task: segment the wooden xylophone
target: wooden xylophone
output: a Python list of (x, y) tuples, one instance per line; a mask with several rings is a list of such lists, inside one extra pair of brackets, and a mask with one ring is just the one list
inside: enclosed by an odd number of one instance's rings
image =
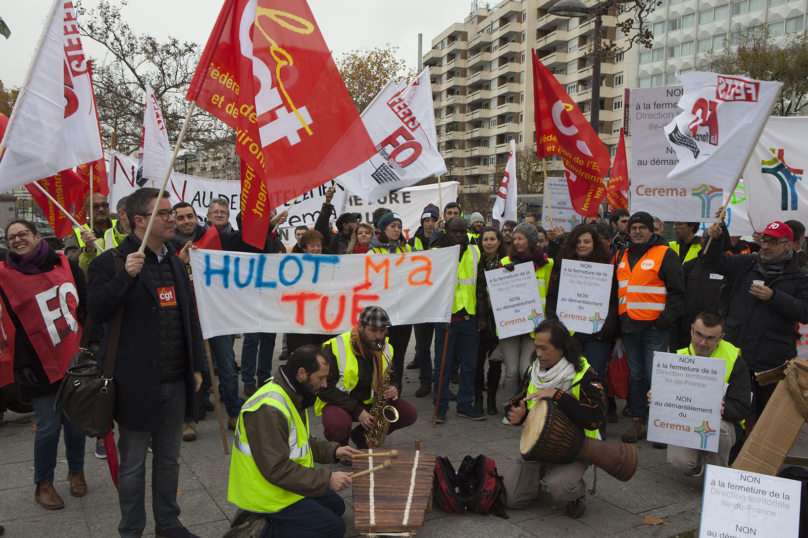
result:
[[(392, 533), (406, 536), (409, 532), (420, 528), (423, 524), (425, 513), (432, 489), (436, 453), (413, 450), (399, 450), (397, 458), (391, 460), (392, 468), (371, 473), (354, 480), (352, 487), (353, 491), (355, 526), (359, 531), (370, 535)], [(372, 457), (374, 450), (368, 450), (369, 457), (353, 459), (353, 473), (360, 472), (382, 464), (389, 456)], [(389, 453), (383, 449), (375, 449), (380, 453)]]

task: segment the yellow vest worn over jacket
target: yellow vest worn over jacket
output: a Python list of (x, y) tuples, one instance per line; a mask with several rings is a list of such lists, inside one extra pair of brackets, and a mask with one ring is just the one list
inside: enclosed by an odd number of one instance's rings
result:
[[(349, 393), (357, 386), (359, 374), (358, 360), (353, 350), (350, 342), (351, 338), (351, 332), (349, 331), (323, 343), (323, 348), (330, 345), (332, 352), (337, 359), (340, 374), (336, 386), (342, 392)], [(389, 339), (386, 339), (385, 346), (382, 352), (386, 358), (392, 361), (393, 349), (389, 344)], [(328, 404), (317, 397), (315, 405), (315, 412), (317, 416), (321, 415), (323, 408)], [(369, 398), (362, 403), (369, 404), (373, 403), (374, 392), (372, 386)], [(384, 360), (382, 367), (382, 376), (387, 368), (387, 360)]]
[[(711, 358), (722, 359), (726, 362), (726, 368), (724, 381), (728, 384), (731, 375), (733, 371), (736, 360), (739, 355), (740, 351), (737, 347), (722, 339), (710, 357)], [(676, 353), (697, 356), (692, 344), (686, 348), (680, 349)], [(745, 423), (745, 419), (740, 422), (742, 429)]]
[(473, 245), (469, 245), (463, 255), (458, 266), (458, 279), (455, 290), (452, 311), (453, 314), (458, 312), (464, 308), (469, 315), (475, 315), (477, 302), (476, 293), (476, 285), (478, 273), (478, 267), (480, 256), (480, 252), (478, 247)]
[[(111, 226), (106, 231), (103, 236), (105, 249), (114, 248), (118, 246), (118, 242), (115, 238), (114, 230), (118, 220), (116, 219), (111, 220)], [(88, 231), (92, 231), (87, 223), (78, 228), (74, 228), (74, 234), (76, 235), (80, 248), (85, 247), (85, 244), (81, 237), (81, 230), (84, 229)]]
[(629, 267), (626, 251), (618, 262), (616, 272), (618, 283), (619, 315), (626, 314), (633, 320), (652, 321), (658, 319), (665, 307), (667, 291), (665, 284), (659, 277), (659, 270), (669, 246), (657, 245), (652, 247), (635, 264), (633, 270)]
[[(412, 247), (408, 244), (404, 244), (397, 247), (395, 253), (400, 253), (411, 252), (413, 251)], [(369, 250), (369, 252), (380, 254), (393, 254), (379, 247), (374, 247)], [(415, 240), (418, 241), (418, 239)]]
[(308, 414), (304, 412), (305, 418), (301, 417), (288, 395), (280, 386), (271, 381), (258, 390), (243, 406), (239, 415), (235, 432), (228, 487), (228, 500), (244, 510), (261, 513), (275, 513), (304, 498), (303, 497), (280, 488), (267, 481), (260, 472), (253, 457), (247, 438), (243, 420), (244, 414), (256, 411), (262, 406), (269, 405), (279, 410), (286, 418), (289, 425), (289, 437), (290, 459), (304, 467), (313, 468), (313, 456), (309, 444), (309, 427)]
[[(699, 252), (701, 251), (701, 245), (698, 243), (689, 245), (689, 250), (688, 250), (684, 260), (682, 260), (682, 264), (683, 264), (697, 257)], [(680, 249), (681, 247), (678, 242), (674, 242), (669, 245), (671, 249), (675, 251), (678, 257), (680, 253)]]
[[(580, 400), (580, 382), (590, 366), (584, 357), (580, 357), (584, 366), (580, 372), (577, 372), (573, 380), (569, 393), (579, 400)], [(597, 439), (599, 439), (599, 434), (598, 430), (585, 430), (586, 436)], [(539, 390), (531, 381), (528, 387), (526, 395), (527, 396), (531, 395)], [(529, 411), (535, 404), (537, 402), (534, 400), (528, 400), (525, 405)], [(529, 369), (527, 375), (530, 376), (536, 364), (535, 360)], [(554, 404), (554, 402), (549, 403)]]

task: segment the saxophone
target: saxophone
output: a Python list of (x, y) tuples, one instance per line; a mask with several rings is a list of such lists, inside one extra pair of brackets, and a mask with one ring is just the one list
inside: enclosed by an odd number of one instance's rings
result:
[[(386, 362), (386, 368), (375, 393), (372, 407), (369, 413), (375, 418), (375, 425), (365, 433), (365, 438), (370, 448), (377, 448), (383, 445), (386, 439), (390, 423), (393, 423), (399, 420), (399, 414), (395, 407), (387, 404), (387, 400), (383, 396), (389, 386), (392, 363), (392, 357), (382, 356)], [(383, 344), (379, 344), (379, 351), (383, 350)]]

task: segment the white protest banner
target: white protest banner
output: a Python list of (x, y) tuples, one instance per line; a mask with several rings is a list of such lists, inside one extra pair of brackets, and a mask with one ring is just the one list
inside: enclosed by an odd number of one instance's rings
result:
[[(236, 222), (235, 218), (240, 208), (240, 202), (241, 182), (202, 178), (184, 174), (172, 172), (166, 191), (169, 195), (172, 206), (179, 202), (183, 201), (192, 205), (202, 225), (207, 222), (207, 209), (212, 199), (219, 198), (228, 199), (230, 212), (229, 221), (236, 230)], [(113, 151), (110, 156), (108, 167), (109, 186), (110, 192), (108, 200), (112, 212), (120, 199), (133, 193), (141, 187), (151, 187), (159, 189), (162, 178), (150, 178), (142, 185), (138, 185), (136, 174), (138, 161), (134, 159)]]
[(797, 220), (801, 222), (808, 222), (808, 185), (803, 178), (805, 169), (808, 168), (808, 158), (805, 153), (804, 142), (808, 136), (808, 118), (770, 117), (763, 132), (744, 171), (749, 219), (755, 229), (762, 230), (773, 221)]
[[(549, 229), (555, 226), (562, 226), (566, 232), (570, 232), (572, 228), (581, 223), (583, 219), (580, 215), (575, 212), (571, 199), (566, 177), (558, 177), (548, 176), (546, 179), (546, 188), (543, 196), (542, 215), (542, 225), (545, 229)], [(550, 216), (551, 212), (553, 223), (550, 222)]]
[(699, 538), (726, 538), (746, 536), (752, 536), (756, 538), (774, 538), (797, 537), (800, 532), (801, 483), (797, 481), (711, 465), (706, 467), (699, 533)]
[(332, 180), (301, 195), (294, 201), (287, 202), (282, 206), (275, 209), (279, 212), (289, 210), (289, 215), (287, 219), (279, 228), (293, 228), (299, 226), (313, 227), (319, 217), (322, 207), (326, 200), (325, 193), (331, 186), (335, 186), (335, 192), (330, 204), (334, 207), (329, 221), (333, 223), (344, 210), (349, 194), (343, 187)]
[(725, 375), (726, 365), (725, 360), (671, 353), (655, 352), (653, 360), (652, 399), (649, 410), (647, 439), (651, 441), (713, 452), (718, 452), (722, 402), (725, 390)]
[(631, 212), (644, 211), (665, 221), (716, 222), (715, 214), (721, 206), (723, 191), (712, 182), (706, 184), (689, 182), (686, 178), (673, 182), (668, 179), (668, 175), (680, 161), (668, 142), (663, 128), (678, 115), (677, 105), (683, 93), (682, 86), (631, 89), (631, 108), (632, 134), (630, 204)]
[(400, 89), (392, 79), (361, 114), (361, 119), (377, 150), (377, 154), (356, 168), (337, 177), (335, 181), (366, 201), (381, 198), (391, 191), (410, 186), (432, 175), (439, 176), (446, 173), (446, 165), (437, 147), (429, 69), (427, 66), (410, 85)]
[(168, 137), (166, 125), (157, 99), (148, 81), (145, 87), (146, 95), (141, 144), (138, 157), (138, 163), (136, 175), (136, 182), (140, 187), (151, 181), (162, 182), (171, 160), (171, 149)]
[(593, 334), (601, 330), (608, 314), (612, 285), (612, 280), (614, 267), (609, 264), (602, 264), (569, 259), (565, 259), (562, 264), (560, 278), (557, 309), (557, 315), (569, 330), (589, 334)]
[(775, 104), (783, 84), (775, 81), (761, 81), (739, 76), (731, 76), (708, 72), (690, 72), (676, 75), (682, 83), (684, 92), (677, 106), (683, 111), (663, 129), (680, 162), (668, 175), (674, 186), (679, 179), (687, 179), (688, 183), (713, 184), (721, 190), (733, 190)]
[(515, 265), (513, 272), (503, 268), (484, 272), (487, 284), (497, 330), (499, 338), (522, 335), (534, 331), (544, 319), (543, 306), (532, 263), (523, 263)]
[(457, 276), (459, 246), (441, 249), (397, 255), (379, 254), (366, 255), (252, 254), (201, 249), (192, 251), (191, 263), (202, 332), (205, 338), (240, 333), (269, 332), (334, 334), (344, 332), (354, 326), (363, 308), (375, 304), (386, 310), (393, 325), (450, 321)]

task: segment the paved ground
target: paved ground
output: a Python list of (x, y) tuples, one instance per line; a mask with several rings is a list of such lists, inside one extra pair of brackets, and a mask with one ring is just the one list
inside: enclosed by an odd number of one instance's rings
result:
[[(417, 533), (420, 538), (477, 536), (498, 537), (607, 537), (670, 537), (697, 527), (700, 516), (702, 479), (686, 477), (665, 464), (665, 450), (655, 450), (645, 441), (638, 444), (641, 465), (630, 482), (621, 483), (602, 472), (598, 473), (597, 492), (586, 497), (586, 515), (577, 521), (571, 519), (546, 496), (524, 511), (508, 511), (508, 520), (490, 516), (448, 514), (437, 508), (426, 516), (425, 526)], [(9, 537), (115, 537), (120, 515), (116, 491), (111, 481), (106, 462), (93, 457), (94, 444), (88, 441), (85, 471), (90, 493), (81, 499), (70, 497), (66, 480), (67, 468), (62, 444), (56, 472), (56, 488), (67, 504), (63, 510), (52, 512), (44, 511), (33, 499), (33, 414), (22, 417), (9, 413), (5, 419), (31, 418), (32, 422), (25, 425), (11, 424), (0, 430), (0, 521)], [(500, 415), (478, 423), (457, 417), (452, 406), (446, 424), (431, 428), (431, 398), (417, 399), (413, 395), (418, 386), (417, 374), (407, 371), (402, 396), (417, 406), (420, 417), (413, 426), (390, 436), (386, 447), (411, 449), (415, 439), (421, 439), (421, 447), (449, 457), (457, 469), (464, 455), (484, 454), (495, 460), (500, 473), (508, 469), (517, 455), (521, 429), (503, 425)], [(222, 537), (237, 509), (227, 501), (229, 457), (224, 456), (215, 414), (209, 413), (207, 419), (198, 425), (199, 440), (182, 445), (179, 501), (183, 524), (202, 537)], [(353, 524), (351, 489), (345, 491), (347, 536), (360, 536)], [(610, 425), (606, 440), (617, 440), (628, 427), (628, 420), (621, 416), (620, 424)], [(808, 453), (808, 438), (804, 431), (793, 452)], [(311, 412), (312, 435), (322, 437), (322, 423)], [(154, 530), (149, 504), (152, 497), (147, 484), (147, 534)], [(646, 516), (664, 519), (664, 523), (656, 526), (642, 524)], [(592, 485), (591, 467), (586, 476), (588, 487)], [(239, 356), (242, 340), (236, 340), (236, 349)], [(411, 342), (408, 363), (415, 345)], [(232, 435), (228, 430), (228, 443), (232, 445)]]

